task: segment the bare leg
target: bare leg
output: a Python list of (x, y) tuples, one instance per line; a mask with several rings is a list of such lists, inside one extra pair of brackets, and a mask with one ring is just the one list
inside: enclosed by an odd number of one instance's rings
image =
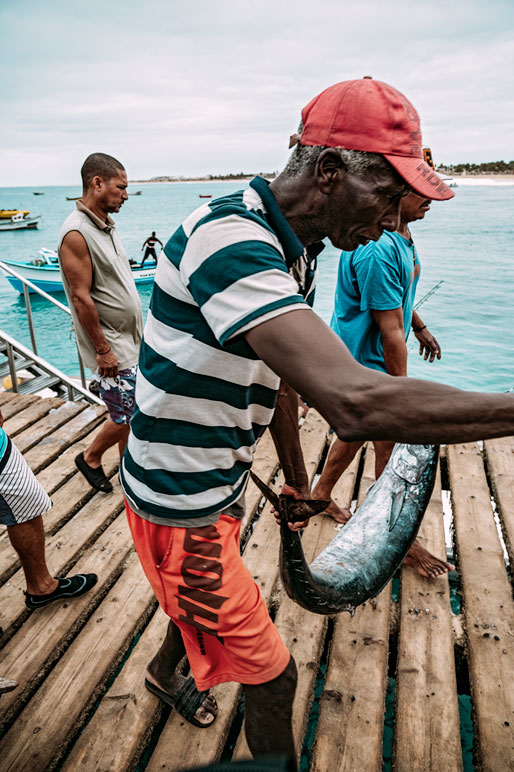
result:
[(129, 433), (129, 424), (120, 424), (113, 422), (109, 417), (105, 422), (101, 430), (96, 436), (91, 444), (83, 453), (84, 459), (88, 465), (93, 468), (97, 468), (101, 466), (101, 459), (104, 452), (114, 445), (118, 444), (121, 452), (121, 447), (120, 443), (123, 443), (123, 451), (127, 442)]
[[(185, 677), (175, 671), (185, 652), (183, 641), (178, 627), (170, 619), (166, 636), (159, 650), (147, 666), (146, 677), (153, 684), (173, 697), (185, 681)], [(205, 699), (203, 705), (195, 712), (195, 718), (200, 722), (208, 726), (213, 722), (217, 712), (217, 703), (213, 696), (209, 694)]]
[[(421, 545), (417, 538), (413, 543), (403, 562), (404, 565), (412, 567), (422, 576), (429, 578), (435, 578), (451, 571), (455, 570), (453, 565), (443, 560), (438, 558)], [(375, 463), (376, 477), (378, 478), (382, 473), (388, 461), (394, 447), (394, 443), (390, 442), (374, 442), (376, 456)]]
[(130, 429), (128, 423), (126, 426), (126, 432), (124, 436), (118, 441), (118, 444), (120, 459), (122, 458), (128, 442), (129, 433)]
[(271, 681), (258, 685), (243, 685), (245, 697), (245, 730), (247, 742), (254, 757), (273, 754), (278, 755), (284, 754), (294, 760), (296, 769), (296, 756), (292, 728), (292, 710), (297, 681), (297, 668), (292, 656), (288, 665), (281, 675)]
[[(328, 500), (332, 498), (332, 492), (334, 487), (343, 473), (350, 464), (363, 443), (359, 441), (355, 442), (345, 442), (336, 438), (330, 450), (319, 480), (312, 492), (313, 498)], [(351, 515), (348, 509), (340, 509), (333, 500), (330, 505), (326, 510), (324, 514), (329, 515), (337, 522), (342, 523), (346, 523), (349, 519)]]
[(45, 551), (45, 536), (41, 515), (29, 521), (7, 527), (8, 536), (12, 545), (19, 557), (24, 572), (28, 594), (43, 595), (56, 591), (59, 581), (50, 575), (46, 562)]

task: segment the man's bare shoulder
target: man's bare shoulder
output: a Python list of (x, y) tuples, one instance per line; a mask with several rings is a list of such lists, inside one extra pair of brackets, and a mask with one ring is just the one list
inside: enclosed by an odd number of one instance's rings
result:
[(74, 257), (81, 260), (86, 259), (90, 260), (90, 254), (84, 237), (78, 230), (70, 230), (64, 237), (61, 244), (60, 251), (61, 257), (65, 259), (68, 257)]

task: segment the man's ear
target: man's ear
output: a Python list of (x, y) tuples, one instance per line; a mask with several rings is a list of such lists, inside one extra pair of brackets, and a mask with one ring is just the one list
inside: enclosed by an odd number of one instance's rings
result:
[(103, 184), (103, 178), (98, 175), (95, 175), (92, 180), (91, 183), (91, 187), (95, 190), (100, 190)]
[(331, 192), (334, 186), (341, 181), (346, 172), (346, 168), (339, 154), (335, 149), (327, 148), (320, 155), (316, 164), (315, 171), (316, 180), (320, 191), (327, 194)]

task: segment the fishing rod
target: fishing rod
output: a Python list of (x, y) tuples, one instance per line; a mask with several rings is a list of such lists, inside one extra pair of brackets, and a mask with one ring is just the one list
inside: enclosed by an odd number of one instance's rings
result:
[(414, 306), (414, 310), (416, 310), (427, 300), (437, 291), (444, 282), (444, 280), (440, 280), (437, 284), (418, 301)]
[[(444, 282), (444, 280), (441, 280), (433, 286), (414, 306), (414, 310), (416, 310), (436, 292), (441, 286)], [(409, 352), (413, 350), (414, 346), (413, 343), (411, 343), (408, 350)]]

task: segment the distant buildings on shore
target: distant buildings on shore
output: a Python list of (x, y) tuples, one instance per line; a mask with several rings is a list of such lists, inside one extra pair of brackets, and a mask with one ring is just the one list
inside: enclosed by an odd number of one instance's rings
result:
[(440, 164), (437, 171), (445, 174), (458, 175), (507, 174), (514, 174), (514, 161), (507, 162), (501, 161), (487, 162), (478, 164), (472, 163), (462, 163), (451, 165)]
[[(514, 175), (514, 160), (509, 162), (499, 161), (476, 164), (474, 163), (440, 164), (436, 170), (443, 175), (458, 176), (501, 175)], [(247, 173), (243, 172), (201, 176), (195, 177), (166, 175), (158, 176), (147, 179), (129, 180), (132, 184), (149, 183), (207, 182), (216, 181), (249, 181), (258, 174), (267, 179), (272, 179), (277, 176), (278, 170), (271, 172), (263, 172)]]
[(232, 181), (241, 180), (252, 180), (257, 174), (267, 179), (272, 179), (278, 174), (278, 170), (271, 172), (263, 172), (247, 173), (243, 172), (214, 175), (208, 175), (196, 177), (180, 176), (170, 176), (166, 175), (154, 177), (148, 179), (132, 180), (129, 183), (155, 183), (178, 182)]

